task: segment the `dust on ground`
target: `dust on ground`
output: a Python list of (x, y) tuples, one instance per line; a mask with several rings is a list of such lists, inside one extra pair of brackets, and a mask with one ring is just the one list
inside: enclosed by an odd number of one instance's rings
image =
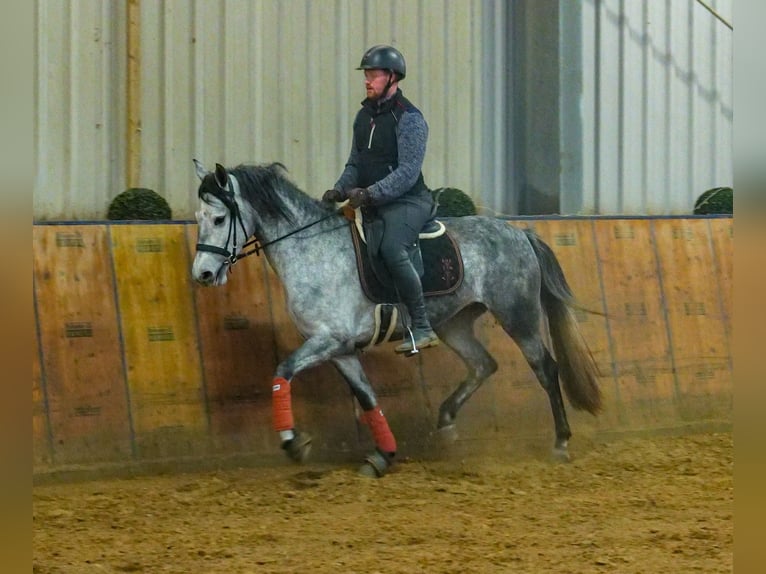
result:
[(33, 572), (40, 574), (67, 573), (317, 573), (414, 573), (575, 572), (580, 573), (731, 572), (733, 555), (733, 439), (731, 431), (680, 436), (623, 439), (594, 445), (569, 464), (556, 464), (540, 457), (462, 456), (440, 461), (411, 459), (400, 462), (393, 472), (379, 481), (358, 476), (354, 465), (308, 464), (38, 486), (33, 489)]

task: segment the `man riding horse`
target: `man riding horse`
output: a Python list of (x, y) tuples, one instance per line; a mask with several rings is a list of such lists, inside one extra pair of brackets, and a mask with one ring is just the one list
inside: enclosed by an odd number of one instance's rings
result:
[(410, 258), (411, 251), (416, 246), (420, 229), (433, 216), (434, 201), (421, 172), (428, 136), (428, 126), (420, 110), (404, 97), (397, 84), (406, 77), (406, 65), (402, 54), (390, 45), (375, 45), (365, 52), (357, 69), (363, 70), (366, 96), (353, 124), (353, 140), (349, 157), (344, 170), (332, 189), (325, 191), (322, 200), (329, 202), (339, 202), (348, 199), (352, 209), (360, 208), (366, 223), (377, 223), (382, 230), (378, 255), (383, 260), (401, 300), (406, 306), (411, 318), (412, 337), (405, 337), (405, 342), (394, 349), (398, 353), (409, 353), (416, 349), (428, 348), (440, 344), (427, 316), (421, 279)]

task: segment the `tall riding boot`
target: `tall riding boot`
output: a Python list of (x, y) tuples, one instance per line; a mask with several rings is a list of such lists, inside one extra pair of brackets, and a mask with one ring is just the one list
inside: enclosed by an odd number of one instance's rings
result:
[(439, 340), (436, 334), (433, 330), (427, 316), (423, 297), (422, 288), (418, 281), (418, 288), (414, 298), (406, 299), (404, 301), (407, 306), (411, 319), (412, 338), (410, 338), (408, 333), (405, 333), (404, 342), (395, 348), (395, 353), (409, 353), (413, 351), (413, 338), (414, 340), (414, 346), (418, 349), (426, 348), (435, 346), (439, 344)]
[[(396, 228), (401, 218), (391, 218), (386, 220), (387, 232), (383, 239), (380, 252), (396, 287), (400, 299), (407, 307), (411, 318), (414, 341), (417, 348), (425, 348), (437, 345), (439, 341), (428, 320), (425, 307), (421, 280), (409, 256), (408, 247), (417, 237), (411, 240), (404, 235), (411, 229)], [(412, 338), (405, 332), (404, 343), (395, 348), (396, 353), (410, 353), (414, 350)], [(402, 215), (406, 217), (406, 210)]]

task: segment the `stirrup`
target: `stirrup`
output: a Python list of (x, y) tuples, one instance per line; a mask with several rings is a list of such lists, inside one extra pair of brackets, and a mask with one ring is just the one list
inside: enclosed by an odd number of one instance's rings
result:
[(426, 334), (418, 340), (416, 341), (414, 334), (409, 326), (406, 328), (405, 341), (394, 349), (396, 353), (405, 354), (405, 356), (410, 357), (420, 352), (419, 349), (423, 349), (439, 345), (440, 341), (432, 329)]

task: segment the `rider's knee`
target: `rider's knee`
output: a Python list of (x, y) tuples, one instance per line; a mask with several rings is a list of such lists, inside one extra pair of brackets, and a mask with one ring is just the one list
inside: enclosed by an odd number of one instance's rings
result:
[(405, 264), (409, 262), (408, 254), (404, 246), (400, 244), (382, 242), (379, 253), (382, 259), (388, 264)]

